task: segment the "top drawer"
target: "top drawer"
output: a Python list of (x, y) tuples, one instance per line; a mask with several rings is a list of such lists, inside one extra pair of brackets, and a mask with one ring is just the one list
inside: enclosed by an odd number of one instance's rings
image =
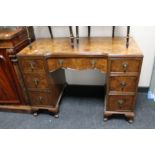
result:
[(110, 71), (113, 72), (139, 72), (139, 71), (141, 64), (141, 60), (139, 59), (134, 59), (130, 58), (132, 59), (120, 58), (122, 59), (112, 59), (111, 62)]
[(33, 73), (44, 72), (44, 61), (40, 59), (34, 59), (36, 60), (30, 59), (22, 59), (24, 60), (20, 60), (20, 62), (21, 68), (24, 73), (30, 72)]
[(55, 70), (59, 68), (67, 68), (79, 70), (92, 69), (97, 69), (103, 72), (106, 72), (107, 70), (107, 59), (105, 58), (63, 58), (57, 59), (49, 58), (47, 62), (49, 70)]

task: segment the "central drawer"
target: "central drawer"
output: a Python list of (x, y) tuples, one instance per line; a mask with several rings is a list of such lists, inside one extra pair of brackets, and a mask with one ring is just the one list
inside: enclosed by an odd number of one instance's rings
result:
[(68, 68), (80, 70), (89, 69), (98, 69), (104, 72), (108, 71), (107, 70), (107, 59), (105, 58), (63, 58), (57, 59), (49, 58), (47, 62), (49, 70), (55, 70), (59, 68)]
[(109, 91), (114, 91), (129, 92), (134, 92), (136, 91), (137, 83), (137, 77), (135, 76), (111, 76), (109, 80)]

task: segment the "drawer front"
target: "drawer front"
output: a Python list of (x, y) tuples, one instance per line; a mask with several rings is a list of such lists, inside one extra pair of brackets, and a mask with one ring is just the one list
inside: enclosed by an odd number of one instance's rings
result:
[(111, 64), (110, 69), (111, 72), (139, 72), (139, 67), (140, 69), (141, 62), (140, 60), (132, 59), (114, 59), (116, 60), (111, 60)]
[(47, 92), (29, 92), (30, 99), (31, 101), (31, 105), (36, 106), (53, 106), (52, 103), (51, 94)]
[(44, 61), (39, 59), (40, 60), (23, 60), (19, 61), (21, 62), (22, 71), (25, 73), (29, 72), (33, 73), (40, 72), (44, 72)]
[(52, 59), (48, 59), (48, 64), (49, 70), (54, 70), (62, 67), (63, 68), (68, 68), (80, 70), (89, 69), (98, 69), (105, 72), (107, 71), (107, 60), (103, 58), (66, 58), (58, 59), (54, 59), (50, 58)]
[(108, 99), (107, 110), (112, 111), (133, 111), (134, 105), (134, 96), (132, 95), (127, 95), (129, 96), (123, 95), (124, 96), (118, 95), (112, 95), (108, 96)]
[(109, 85), (109, 91), (114, 91), (129, 92), (134, 92), (136, 91), (137, 83), (137, 77), (133, 76), (128, 77), (122, 76), (112, 76), (111, 78), (110, 76)]
[(43, 89), (48, 88), (48, 84), (45, 74), (41, 73), (39, 74), (35, 73), (31, 74), (33, 73), (26, 73), (28, 74), (24, 74), (24, 77), (27, 89), (28, 88), (38, 88)]

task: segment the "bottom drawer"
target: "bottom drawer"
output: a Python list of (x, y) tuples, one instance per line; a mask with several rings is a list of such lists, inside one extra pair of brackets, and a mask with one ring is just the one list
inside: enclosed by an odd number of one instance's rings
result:
[(107, 110), (110, 111), (133, 111), (134, 105), (134, 95), (111, 95), (109, 96), (108, 97)]
[(31, 101), (31, 105), (36, 106), (54, 106), (52, 101), (52, 97), (51, 92), (31, 92), (33, 91), (29, 92), (29, 96)]

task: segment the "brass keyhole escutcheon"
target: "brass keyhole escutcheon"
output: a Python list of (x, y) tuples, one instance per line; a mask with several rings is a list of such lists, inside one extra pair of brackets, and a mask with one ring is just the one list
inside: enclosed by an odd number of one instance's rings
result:
[(36, 78), (33, 80), (36, 87), (38, 86), (39, 82), (40, 81)]
[(125, 100), (121, 99), (116, 101), (118, 102), (117, 103), (120, 109), (121, 109), (124, 104), (125, 104)]
[(92, 68), (95, 69), (96, 67), (96, 60), (94, 58), (92, 61), (91, 59)]
[(122, 91), (126, 86), (126, 82), (125, 81), (121, 81), (120, 84)]
[(63, 59), (59, 59), (58, 62), (61, 67), (63, 66), (63, 61), (64, 63)]
[(34, 71), (35, 66), (34, 62), (30, 62), (30, 65), (31, 71)]
[(128, 63), (126, 62), (125, 61), (122, 65), (124, 72), (126, 72), (128, 68)]
[(41, 96), (39, 96), (39, 102), (42, 103), (43, 101), (43, 97)]

